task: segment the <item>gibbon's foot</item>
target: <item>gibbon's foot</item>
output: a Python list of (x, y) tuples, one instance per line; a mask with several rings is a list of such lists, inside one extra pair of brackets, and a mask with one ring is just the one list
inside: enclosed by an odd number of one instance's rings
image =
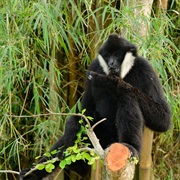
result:
[(129, 158), (130, 158), (131, 154), (130, 150), (124, 145), (119, 143), (115, 143), (113, 144), (109, 147), (108, 152), (106, 158), (106, 163), (107, 169), (113, 172), (117, 172), (118, 171), (124, 167), (125, 167), (127, 163)]
[(48, 175), (49, 173), (44, 170), (37, 170), (32, 172), (28, 175), (25, 174), (28, 173), (31, 169), (30, 167), (29, 169), (25, 169), (21, 171), (19, 176), (19, 180), (42, 180), (43, 178), (44, 177)]

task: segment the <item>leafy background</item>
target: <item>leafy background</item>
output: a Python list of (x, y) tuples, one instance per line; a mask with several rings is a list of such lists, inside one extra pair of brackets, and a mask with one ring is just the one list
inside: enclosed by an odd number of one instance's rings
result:
[[(119, 5), (120, 1), (101, 1), (95, 2), (91, 0), (68, 1), (64, 0), (1, 0), (0, 5), (0, 111), (0, 169), (20, 170), (32, 164), (36, 156), (48, 151), (50, 147), (63, 133), (65, 119), (64, 117), (52, 115), (46, 116), (48, 109), (54, 112), (69, 112), (78, 99), (82, 96), (83, 92), (85, 72), (88, 66), (95, 57), (99, 47), (105, 40), (110, 33), (115, 32), (119, 33), (137, 45), (139, 49), (139, 54), (150, 60), (153, 66), (160, 78), (167, 99), (172, 111), (173, 123), (172, 128), (166, 133), (160, 134), (156, 132), (153, 143), (153, 156), (154, 172), (156, 179), (179, 179), (180, 145), (179, 146), (180, 128), (180, 113), (179, 109), (180, 95), (180, 58), (179, 54), (180, 50), (180, 20), (179, 16), (180, 8), (180, 2), (177, 0), (169, 1), (166, 11), (160, 9), (154, 0), (150, 19), (143, 15), (139, 16), (135, 16), (133, 8), (125, 1), (121, 1), (121, 6)], [(139, 32), (142, 22), (150, 25), (148, 32), (149, 36), (141, 36)], [(15, 175), (5, 174), (0, 174), (1, 179), (16, 179)], [(138, 6), (133, 2), (134, 8)], [(41, 116), (33, 116), (37, 114), (41, 114)]]

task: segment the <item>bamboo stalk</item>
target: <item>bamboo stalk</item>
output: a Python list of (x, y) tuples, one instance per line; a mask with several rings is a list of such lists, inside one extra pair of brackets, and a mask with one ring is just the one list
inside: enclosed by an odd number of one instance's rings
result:
[(95, 169), (92, 168), (91, 173), (91, 180), (101, 180), (102, 179), (101, 172), (101, 165), (99, 160), (97, 160), (95, 167), (97, 168)]
[[(91, 47), (90, 56), (92, 60), (96, 57), (98, 48), (99, 48), (100, 44), (97, 44), (98, 40), (97, 28), (93, 16), (89, 16), (91, 17), (88, 19), (89, 24), (88, 29), (89, 34), (89, 38), (91, 41)], [(91, 171), (91, 180), (98, 180), (102, 179), (101, 172), (102, 172), (101, 167), (100, 161), (97, 161), (96, 163), (96, 167), (95, 171), (93, 168)], [(104, 3), (101, 1), (95, 0), (91, 5), (91, 11), (95, 11), (95, 9), (99, 8)], [(103, 25), (102, 26), (101, 13), (99, 10), (95, 15), (96, 15), (97, 21), (100, 29), (102, 29)], [(97, 50), (94, 50), (95, 49)]]
[(146, 127), (144, 129), (143, 141), (142, 148), (140, 156), (139, 169), (139, 180), (150, 180), (151, 174), (152, 160), (151, 155), (152, 149), (153, 135), (153, 131)]
[[(143, 137), (142, 150), (141, 150), (139, 166), (136, 168), (139, 168), (139, 171), (136, 171), (136, 173), (135, 178), (139, 180), (150, 180), (150, 176), (152, 171), (151, 167), (152, 162), (151, 153), (152, 149), (153, 133), (154, 132), (149, 129), (150, 128), (144, 127), (144, 133)], [(135, 7), (136, 5), (135, 11), (134, 9), (135, 16), (145, 15), (147, 18), (148, 19), (150, 18), (152, 7), (153, 0), (140, 0), (136, 1), (132, 0), (134, 1), (128, 1), (130, 6)], [(141, 26), (142, 27), (138, 27), (134, 26), (134, 30), (138, 32), (143, 37), (144, 37), (148, 36), (149, 28), (149, 22), (146, 22), (142, 21)], [(140, 6), (141, 8), (137, 7)]]
[[(51, 61), (49, 67), (49, 82), (50, 94), (49, 96), (50, 100), (49, 104), (51, 111), (56, 112), (56, 107), (57, 103), (56, 99), (57, 99), (55, 92), (57, 92), (56, 76), (55, 70), (54, 70), (55, 68), (54, 67), (56, 66), (55, 53), (55, 46), (56, 45), (52, 44), (51, 57)], [(54, 120), (56, 120), (56, 117), (54, 116), (50, 117)]]
[[(73, 40), (70, 34), (69, 33), (68, 38), (70, 46), (69, 57), (69, 83), (70, 81), (69, 88), (68, 99), (69, 107), (71, 108), (75, 104), (77, 100), (76, 85), (76, 78), (77, 80), (76, 73), (77, 69), (76, 62), (76, 57), (75, 52), (76, 48)], [(67, 24), (72, 24), (72, 21), (75, 13), (73, 7), (72, 8), (71, 6), (72, 12), (69, 16), (69, 20), (68, 18), (69, 23)]]
[[(91, 59), (94, 59), (96, 55), (96, 51), (94, 51), (95, 47), (95, 43), (97, 42), (96, 39), (96, 29), (97, 31), (95, 21), (93, 15), (91, 15), (88, 20), (88, 25), (87, 30), (89, 35), (90, 45), (90, 55)], [(94, 12), (97, 6), (96, 5), (96, 1), (92, 1), (91, 5), (91, 9), (90, 7), (91, 11), (88, 13), (90, 13)]]
[(156, 15), (158, 15), (159, 11), (159, 10), (163, 10), (166, 11), (167, 9), (168, 4), (168, 0), (159, 0), (157, 1), (156, 10)]

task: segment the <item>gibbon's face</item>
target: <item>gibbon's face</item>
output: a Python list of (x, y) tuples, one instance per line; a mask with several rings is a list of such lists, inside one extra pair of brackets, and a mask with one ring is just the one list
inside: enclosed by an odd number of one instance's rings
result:
[(133, 67), (136, 56), (137, 51), (135, 46), (125, 39), (116, 34), (113, 34), (109, 36), (107, 40), (101, 47), (99, 51), (98, 58), (100, 65), (105, 73), (105, 74), (110, 75), (115, 75), (119, 77), (124, 78), (126, 75), (130, 70)]

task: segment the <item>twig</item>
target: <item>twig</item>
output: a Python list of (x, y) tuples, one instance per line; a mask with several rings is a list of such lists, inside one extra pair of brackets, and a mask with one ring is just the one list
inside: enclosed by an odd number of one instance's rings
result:
[(49, 110), (49, 109), (45, 109), (51, 114), (49, 115), (62, 115), (69, 116), (67, 115), (73, 116), (77, 116), (81, 117), (85, 120), (88, 125), (89, 128), (91, 128), (91, 127), (90, 123), (88, 119), (84, 114), (78, 113), (55, 113)]
[(108, 119), (105, 118), (101, 120), (94, 124), (91, 128), (92, 132), (93, 131), (95, 127), (104, 121)]
[(82, 152), (83, 151), (95, 152), (95, 149), (87, 147), (82, 148), (78, 149)]
[(103, 159), (104, 159), (104, 151), (99, 142), (99, 140), (95, 134), (93, 130), (97, 125), (106, 120), (106, 118), (105, 118), (101, 120), (96, 123), (91, 127), (91, 125), (88, 119), (85, 115), (81, 114), (70, 113), (66, 114), (68, 113), (54, 113), (49, 110), (47, 111), (51, 113), (51, 114), (58, 115), (62, 114), (65, 115), (70, 115), (79, 116), (83, 118), (86, 122), (88, 124), (88, 128), (86, 129), (88, 138), (89, 138), (97, 154)]
[(12, 115), (4, 114), (4, 116), (12, 117), (17, 118), (30, 118), (34, 117), (49, 116), (54, 115), (69, 116), (77, 116), (81, 117), (85, 120), (88, 125), (89, 128), (91, 128), (91, 126), (88, 119), (87, 120), (86, 116), (80, 113), (55, 113), (47, 109), (47, 110), (49, 113), (42, 114), (30, 115), (22, 115), (20, 116), (16, 115)]
[(27, 118), (38, 117), (45, 116), (49, 116), (52, 114), (48, 113), (47, 114), (43, 114), (29, 115), (20, 115), (22, 116), (17, 115), (13, 115), (9, 114), (11, 115), (7, 114), (4, 114), (4, 116), (18, 118)]
[[(25, 177), (32, 173), (33, 172), (37, 170), (37, 166), (38, 164), (36, 164), (36, 166), (28, 171), (24, 176)], [(51, 161), (59, 161), (60, 159), (56, 157), (56, 158), (51, 159)], [(46, 162), (38, 163), (40, 164), (42, 164), (45, 165), (50, 163), (47, 161)]]
[(87, 135), (91, 142), (97, 154), (103, 159), (104, 159), (104, 154), (105, 156), (104, 151), (99, 142), (99, 140), (95, 134), (92, 129), (87, 129)]
[(0, 170), (0, 173), (7, 173), (18, 174), (19, 176), (20, 173), (16, 171), (8, 170)]

